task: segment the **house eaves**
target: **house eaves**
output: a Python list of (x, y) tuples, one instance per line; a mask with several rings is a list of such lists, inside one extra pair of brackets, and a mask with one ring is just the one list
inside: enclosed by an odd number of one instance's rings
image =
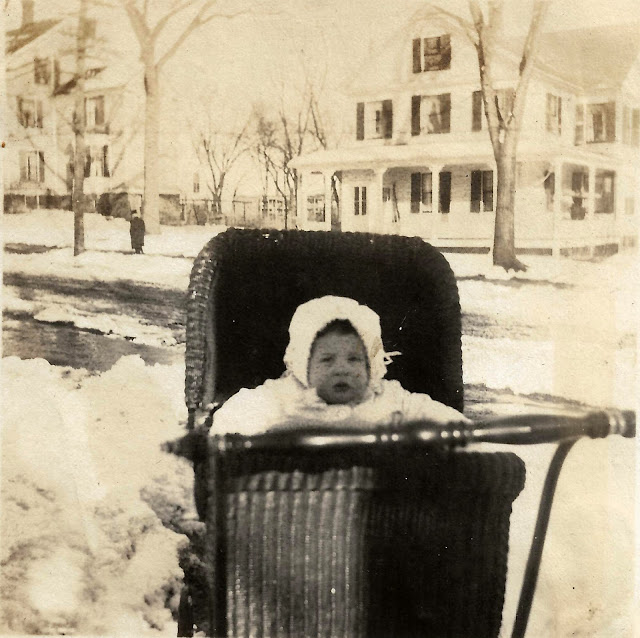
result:
[(6, 32), (6, 54), (9, 55), (14, 53), (43, 35), (62, 21), (59, 19), (48, 19), (30, 23), (19, 28)]

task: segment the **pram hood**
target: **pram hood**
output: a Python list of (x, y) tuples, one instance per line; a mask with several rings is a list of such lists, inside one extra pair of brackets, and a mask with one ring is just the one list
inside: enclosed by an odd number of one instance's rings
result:
[(283, 359), (288, 371), (305, 387), (309, 387), (308, 372), (308, 364), (313, 343), (317, 334), (330, 323), (335, 320), (346, 320), (351, 323), (363, 342), (369, 360), (370, 372), (369, 388), (375, 392), (379, 390), (380, 381), (384, 378), (391, 355), (400, 353), (384, 353), (381, 331), (380, 320), (378, 313), (350, 298), (335, 296), (326, 296), (308, 301), (297, 308), (292, 318), (289, 329), (289, 342)]

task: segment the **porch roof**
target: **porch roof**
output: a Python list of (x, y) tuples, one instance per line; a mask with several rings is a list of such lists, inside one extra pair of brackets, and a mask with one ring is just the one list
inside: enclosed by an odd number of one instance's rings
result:
[[(288, 163), (293, 169), (310, 171), (363, 170), (389, 169), (396, 167), (426, 167), (476, 163), (495, 164), (492, 147), (486, 139), (477, 141), (437, 142), (429, 142), (415, 144), (371, 145), (364, 144), (360, 146), (317, 151), (294, 158)], [(587, 164), (595, 163), (614, 167), (618, 162), (615, 158), (584, 147), (552, 147), (534, 140), (521, 140), (518, 146), (517, 159), (575, 162)]]

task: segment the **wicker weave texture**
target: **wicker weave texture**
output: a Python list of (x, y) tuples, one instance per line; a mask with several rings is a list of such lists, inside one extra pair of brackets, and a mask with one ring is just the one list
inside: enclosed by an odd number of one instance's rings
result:
[(398, 471), (398, 460), (373, 467), (336, 468), (310, 472), (274, 470), (235, 474), (227, 483), (227, 636), (237, 638), (284, 637), (353, 638), (418, 638), (422, 637), (477, 638), (498, 636), (504, 595), (509, 518), (512, 502), (524, 484), (524, 466), (514, 454), (460, 454), (446, 455), (409, 454), (403, 473)]
[[(282, 359), (288, 339), (288, 325), (296, 307), (312, 298), (328, 294), (351, 297), (369, 306), (381, 316), (383, 337), (387, 351), (401, 350), (402, 354), (389, 369), (389, 378), (397, 378), (407, 390), (428, 393), (434, 398), (459, 409), (463, 408), (463, 398), (459, 300), (454, 276), (445, 258), (434, 248), (417, 238), (348, 233), (243, 230), (231, 229), (211, 239), (194, 262), (188, 294), (185, 397), (189, 409), (201, 407), (208, 374), (215, 376), (216, 400), (224, 400), (242, 387), (254, 387), (268, 378), (277, 378), (284, 370)], [(216, 364), (209, 366), (210, 346), (213, 342), (216, 349)]]

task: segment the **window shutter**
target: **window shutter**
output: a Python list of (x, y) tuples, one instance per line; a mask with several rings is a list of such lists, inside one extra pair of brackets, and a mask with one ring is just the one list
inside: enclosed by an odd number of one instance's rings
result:
[(482, 196), (484, 205), (483, 209), (486, 211), (493, 211), (493, 171), (482, 171), (483, 192)]
[(360, 102), (361, 103), (357, 103), (356, 122), (356, 136), (357, 140), (364, 140), (364, 103)]
[(450, 123), (451, 101), (451, 95), (448, 93), (439, 96), (440, 102), (440, 133), (450, 133)]
[(445, 70), (450, 68), (451, 56), (451, 47), (450, 34), (442, 35), (440, 39), (441, 56), (442, 56), (440, 69)]
[(411, 111), (411, 132), (412, 136), (420, 135), (421, 127), (420, 118), (420, 114), (421, 96), (412, 96)]
[(357, 215), (356, 216), (360, 214), (359, 203), (360, 202), (359, 197), (359, 187), (354, 187), (354, 215)]
[(476, 213), (480, 212), (480, 206), (482, 183), (482, 172), (477, 170), (471, 172), (471, 181), (470, 204), (470, 211)]
[(17, 108), (18, 120), (20, 125), (25, 126), (25, 121), (23, 109), (23, 101), (21, 97), (17, 97)]
[(557, 130), (558, 134), (561, 134), (562, 126), (562, 98), (558, 96), (557, 101), (557, 107), (558, 111), (557, 118)]
[(42, 183), (44, 183), (45, 179), (45, 169), (44, 156), (44, 152), (40, 151), (38, 152), (39, 168), (38, 181)]
[(411, 213), (419, 213), (420, 207), (422, 184), (421, 173), (411, 173)]
[(451, 172), (446, 171), (440, 173), (439, 182), (439, 196), (440, 200), (439, 205), (439, 209), (440, 213), (446, 214), (450, 212), (451, 194)]
[(616, 138), (616, 106), (615, 102), (609, 102), (604, 106), (606, 115), (605, 117), (606, 125), (606, 142), (614, 142)]
[(104, 146), (103, 147), (103, 173), (104, 177), (108, 177), (110, 176), (109, 165), (109, 159), (108, 146), (106, 145)]
[(640, 109), (632, 109), (632, 125), (631, 140), (631, 144), (636, 147), (640, 146)]
[(413, 39), (412, 58), (412, 63), (413, 73), (420, 73), (422, 69), (421, 68), (421, 38)]
[(482, 96), (482, 91), (480, 90), (478, 91), (474, 91), (472, 95), (472, 131), (478, 131), (482, 130), (483, 101)]
[(392, 138), (393, 132), (393, 105), (392, 100), (384, 100), (382, 103), (382, 112), (384, 131), (383, 133), (385, 138)]
[(95, 125), (99, 126), (103, 125), (105, 120), (104, 117), (104, 97), (100, 96), (100, 97), (96, 98), (96, 104)]
[(365, 186), (361, 187), (361, 213), (363, 216), (367, 214), (367, 188), (368, 187)]
[(20, 155), (20, 181), (26, 181), (28, 176), (27, 167), (27, 153), (21, 150)]
[(84, 177), (88, 178), (91, 174), (91, 153), (89, 148), (88, 147), (85, 151), (85, 168)]
[(36, 106), (36, 127), (41, 128), (43, 128), (43, 104), (41, 100), (35, 100)]

